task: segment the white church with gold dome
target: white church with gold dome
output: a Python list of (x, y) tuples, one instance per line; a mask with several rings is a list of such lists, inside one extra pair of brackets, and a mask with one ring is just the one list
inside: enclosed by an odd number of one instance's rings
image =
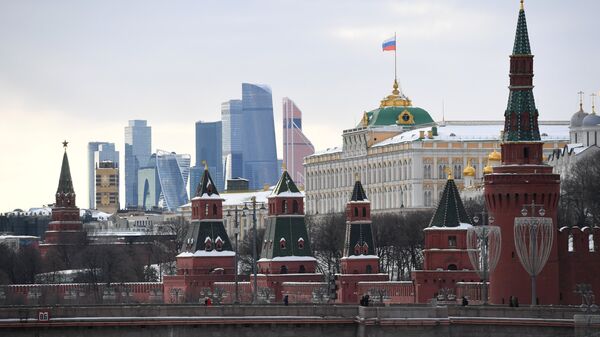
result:
[[(426, 110), (413, 106), (411, 100), (400, 91), (395, 80), (392, 93), (384, 98), (377, 109), (364, 113), (360, 124), (342, 131), (342, 145), (317, 152), (304, 160), (305, 178), (306, 214), (325, 214), (343, 212), (355, 182), (355, 175), (359, 176), (369, 198), (374, 212), (392, 212), (409, 209), (431, 208), (435, 206), (446, 182), (446, 168), (451, 169), (458, 187), (477, 193), (484, 174), (491, 173), (493, 166), (501, 164), (500, 146), (501, 132), (504, 127), (504, 121), (449, 121), (435, 122)], [(569, 121), (540, 122), (539, 126), (546, 156), (569, 142)]]

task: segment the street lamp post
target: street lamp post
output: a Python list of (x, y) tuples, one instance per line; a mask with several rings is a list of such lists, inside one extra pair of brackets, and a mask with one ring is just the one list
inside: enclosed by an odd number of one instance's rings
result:
[[(235, 244), (235, 276), (234, 280), (235, 284), (235, 297), (234, 304), (239, 304), (239, 292), (238, 269), (238, 240), (239, 232), (238, 211), (237, 204), (234, 209), (234, 222), (235, 230), (234, 228)], [(230, 210), (228, 210), (226, 215), (229, 219), (232, 216)]]
[[(257, 241), (257, 229), (256, 227), (257, 223), (256, 212), (256, 208), (257, 204), (255, 196), (252, 196), (250, 203), (245, 203), (243, 210), (243, 214), (247, 216), (249, 211), (248, 204), (252, 204), (252, 229), (253, 233), (252, 248), (253, 257), (252, 272), (254, 276), (253, 284), (252, 301), (253, 305), (257, 303)], [(259, 211), (262, 211), (266, 210), (264, 203), (260, 203), (261, 207), (260, 207)]]

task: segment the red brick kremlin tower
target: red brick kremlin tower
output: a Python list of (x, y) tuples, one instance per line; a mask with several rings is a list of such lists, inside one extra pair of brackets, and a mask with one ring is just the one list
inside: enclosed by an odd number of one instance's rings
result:
[[(523, 303), (527, 303), (531, 295), (531, 283), (529, 275), (522, 266), (516, 253), (513, 229), (515, 218), (520, 216), (524, 205), (533, 203), (543, 205), (547, 217), (551, 217), (555, 227), (560, 186), (560, 176), (552, 173), (552, 167), (543, 164), (542, 153), (543, 148), (538, 127), (538, 112), (536, 108), (533, 93), (533, 55), (531, 54), (524, 8), (522, 0), (512, 55), (510, 57), (510, 80), (508, 105), (505, 114), (505, 124), (502, 140), (502, 166), (494, 167), (492, 174), (485, 175), (485, 203), (501, 229), (502, 239), (501, 255), (496, 268), (490, 276), (490, 302), (497, 304), (508, 303), (510, 296), (515, 296)], [(537, 278), (537, 295), (539, 304), (559, 304), (559, 283), (556, 235), (547, 264)]]
[(66, 258), (73, 253), (77, 246), (84, 243), (86, 235), (82, 228), (79, 209), (76, 205), (76, 197), (71, 176), (68, 158), (66, 150), (68, 142), (64, 140), (63, 145), (65, 150), (63, 157), (58, 187), (55, 196), (55, 204), (52, 208), (52, 219), (45, 234), (45, 238), (44, 243), (39, 246), (41, 252), (43, 256), (52, 250), (56, 250), (62, 254), (67, 254)]
[(181, 252), (177, 257), (177, 275), (164, 277), (164, 297), (165, 303), (198, 302), (202, 294), (202, 290), (207, 288), (212, 289), (215, 282), (233, 281), (235, 277), (235, 254), (223, 224), (222, 213), (222, 204), (223, 200), (220, 196), (206, 166), (195, 196), (192, 200), (192, 221)]
[[(258, 267), (259, 273), (257, 281), (258, 289), (269, 288), (273, 291), (275, 301), (280, 302), (285, 295), (296, 296), (290, 288), (286, 288), (284, 282), (291, 283), (308, 282), (308, 284), (323, 281), (323, 275), (316, 272), (317, 262), (312, 253), (310, 241), (305, 222), (303, 196), (285, 168), (278, 182), (272, 193), (268, 198), (268, 216), (261, 253), (261, 257), (258, 261)], [(297, 299), (289, 299), (293, 302)]]
[(372, 230), (370, 207), (371, 206), (360, 180), (357, 179), (355, 183), (350, 201), (346, 205), (346, 228), (344, 249), (341, 261), (341, 274), (336, 275), (338, 291), (338, 302), (355, 304), (359, 302), (359, 297), (365, 295), (358, 292), (358, 282), (379, 281), (389, 281), (388, 274), (379, 274), (379, 258), (375, 252), (375, 245)]

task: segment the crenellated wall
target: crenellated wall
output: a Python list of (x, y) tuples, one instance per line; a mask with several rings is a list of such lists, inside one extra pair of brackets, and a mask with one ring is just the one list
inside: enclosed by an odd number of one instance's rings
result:
[(567, 304), (576, 305), (582, 302), (580, 294), (575, 293), (576, 285), (582, 283), (590, 284), (595, 294), (600, 294), (600, 228), (596, 227), (585, 227), (581, 228), (577, 227), (564, 227), (557, 231), (557, 239), (559, 262), (559, 270), (560, 304)]

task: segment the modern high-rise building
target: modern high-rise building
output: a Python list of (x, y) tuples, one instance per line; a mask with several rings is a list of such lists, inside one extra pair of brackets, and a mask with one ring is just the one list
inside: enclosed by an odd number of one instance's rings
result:
[(198, 184), (200, 184), (202, 176), (204, 171), (204, 167), (202, 166), (194, 166), (190, 168), (189, 187), (189, 195), (192, 199), (194, 195), (195, 195), (197, 190)]
[[(222, 152), (222, 122), (206, 122), (198, 121), (195, 125), (196, 166), (197, 170), (204, 170), (204, 163), (205, 161), (210, 172), (213, 172), (213, 176), (218, 189), (223, 191), (224, 181), (223, 177)], [(190, 195), (194, 195), (199, 180), (190, 185)]]
[(125, 203), (126, 207), (138, 205), (138, 169), (147, 163), (151, 155), (151, 127), (147, 125), (147, 120), (130, 120), (128, 125), (125, 129)]
[(96, 185), (96, 173), (95, 171), (101, 161), (112, 161), (118, 168), (119, 164), (119, 151), (115, 151), (115, 144), (107, 142), (89, 142), (88, 145), (88, 206), (91, 210), (96, 208), (96, 193), (95, 189)]
[(156, 154), (152, 154), (150, 158), (138, 171), (138, 197), (137, 195), (138, 203), (138, 207), (144, 210), (148, 210), (158, 206), (161, 193), (161, 188), (156, 165)]
[(304, 170), (303, 163), (304, 157), (314, 154), (315, 150), (312, 144), (302, 131), (302, 112), (291, 99), (287, 98), (283, 98), (283, 161), (286, 166), (288, 172), (294, 181), (301, 185), (305, 185)]
[(222, 149), (224, 180), (230, 179), (243, 176), (243, 157), (242, 134), (243, 117), (242, 104), (242, 100), (230, 100), (221, 104), (221, 109), (222, 131)]
[(249, 179), (250, 189), (260, 189), (266, 184), (274, 185), (278, 179), (276, 147), (271, 89), (265, 85), (242, 83), (242, 109), (243, 113), (242, 140), (242, 144), (244, 156), (244, 178)]
[(100, 211), (112, 214), (117, 212), (119, 208), (119, 174), (118, 163), (110, 161), (101, 161), (96, 168), (96, 179), (95, 183), (96, 191), (96, 208)]
[(177, 207), (186, 204), (189, 200), (186, 188), (190, 169), (191, 156), (188, 154), (177, 154), (172, 152), (157, 150), (156, 157), (156, 167), (161, 189), (161, 193), (159, 202), (159, 206), (169, 211), (175, 211)]

